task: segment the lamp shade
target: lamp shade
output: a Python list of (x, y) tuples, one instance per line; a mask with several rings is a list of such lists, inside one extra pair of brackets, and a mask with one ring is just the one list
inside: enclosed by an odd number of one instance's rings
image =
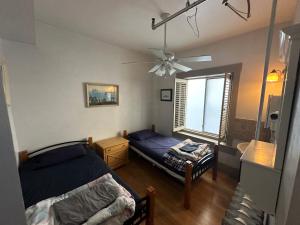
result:
[(279, 72), (275, 71), (277, 70), (272, 70), (267, 76), (267, 82), (278, 82), (280, 80), (280, 76)]

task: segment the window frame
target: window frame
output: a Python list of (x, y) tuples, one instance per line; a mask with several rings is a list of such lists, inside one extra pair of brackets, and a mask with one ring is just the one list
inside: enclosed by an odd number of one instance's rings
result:
[[(223, 66), (213, 67), (201, 69), (197, 69), (187, 72), (177, 73), (175, 78), (178, 79), (191, 79), (199, 77), (211, 76), (217, 74), (231, 73), (232, 74), (232, 78), (231, 83), (232, 81), (231, 99), (229, 113), (228, 131), (226, 142), (227, 144), (231, 144), (233, 140), (233, 135), (235, 135), (231, 132), (233, 127), (234, 121), (236, 117), (236, 110), (238, 94), (239, 86), (240, 75), (242, 70), (242, 63), (238, 63), (234, 64), (226, 65)], [(191, 138), (193, 134), (199, 135), (199, 137), (203, 136), (204, 138), (208, 137), (204, 134), (197, 134), (190, 131), (184, 131), (184, 133), (191, 133)], [(224, 143), (218, 138), (212, 138), (211, 136), (207, 138), (218, 140), (219, 144), (220, 142)], [(180, 131), (174, 131), (173, 129), (173, 134), (180, 133)], [(174, 104), (173, 110), (175, 111), (175, 106)]]
[[(188, 132), (210, 138), (218, 139), (220, 131), (217, 134), (205, 131), (204, 129), (205, 117), (206, 113), (207, 97), (207, 82), (208, 80), (224, 78), (224, 83), (225, 85), (226, 74), (224, 73), (222, 74), (217, 74), (204, 76), (200, 77), (202, 76), (193, 77), (190, 79), (186, 79), (188, 84), (188, 81), (190, 80), (205, 79), (205, 83), (204, 100), (204, 104), (203, 109), (204, 107), (203, 118), (202, 131), (191, 129), (185, 127), (184, 130)], [(223, 99), (222, 101), (221, 109), (222, 111), (223, 103)], [(220, 125), (221, 123), (222, 117), (220, 117)], [(188, 104), (186, 102), (186, 108)], [(223, 98), (224, 98), (224, 92), (223, 94)], [(188, 88), (187, 91), (188, 93)], [(187, 101), (187, 96), (186, 99)], [(186, 114), (185, 115), (186, 117)]]

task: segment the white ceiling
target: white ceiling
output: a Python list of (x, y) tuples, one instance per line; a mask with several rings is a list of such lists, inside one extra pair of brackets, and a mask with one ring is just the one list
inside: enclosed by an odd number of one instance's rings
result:
[[(151, 18), (154, 17), (159, 21), (159, 16), (162, 11), (173, 13), (184, 7), (186, 0), (34, 0), (35, 16), (40, 21), (57, 26), (89, 36), (116, 45), (131, 49), (145, 52), (147, 48), (154, 47), (161, 47), (163, 38), (162, 27), (154, 31), (151, 28)], [(221, 4), (223, 0), (208, 0), (198, 6), (198, 17), (197, 19), (200, 32), (200, 38), (195, 37), (191, 29), (186, 22), (186, 15), (190, 15), (193, 11), (187, 13), (182, 15), (168, 23), (168, 45), (171, 50), (178, 51), (189, 49), (210, 43), (233, 36), (267, 26), (269, 22), (272, 0), (251, 0), (252, 8), (252, 16), (248, 22), (242, 20)], [(297, 0), (278, 0), (277, 23), (291, 21), (295, 13), (296, 4)], [(231, 0), (232, 3), (240, 9), (245, 10), (246, 0)]]
[(16, 41), (32, 44), (35, 43), (34, 21), (33, 12), (33, 0), (8, 0), (10, 1), (4, 0), (0, 0), (0, 38)]

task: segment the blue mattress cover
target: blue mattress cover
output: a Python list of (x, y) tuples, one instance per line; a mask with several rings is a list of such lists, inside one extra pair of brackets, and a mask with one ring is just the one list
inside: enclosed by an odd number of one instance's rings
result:
[[(183, 172), (179, 171), (165, 163), (164, 160), (163, 155), (168, 152), (171, 147), (174, 146), (182, 141), (182, 140), (177, 139), (172, 137), (162, 135), (158, 133), (156, 133), (156, 135), (152, 137), (142, 140), (137, 140), (129, 136), (130, 145), (137, 148), (139, 150), (147, 156), (154, 160), (165, 167), (179, 175), (183, 176), (186, 174)], [(212, 153), (210, 158), (214, 158)]]
[(20, 179), (21, 183), (24, 202), (26, 208), (37, 203), (38, 202), (45, 199), (63, 194), (87, 183), (94, 180), (107, 173), (111, 173), (114, 179), (131, 193), (136, 201), (140, 199), (137, 193), (134, 192), (115, 172), (111, 170), (94, 150), (88, 149), (87, 154), (79, 158), (77, 158), (52, 166), (36, 170), (33, 169), (34, 164), (33, 160), (29, 160), (20, 165), (19, 170)]

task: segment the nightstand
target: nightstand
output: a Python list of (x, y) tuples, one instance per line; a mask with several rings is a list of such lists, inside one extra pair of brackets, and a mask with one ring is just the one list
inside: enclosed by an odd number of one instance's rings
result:
[(115, 138), (111, 138), (102, 140), (96, 142), (97, 147), (100, 152), (101, 155), (108, 166), (113, 169), (117, 168), (124, 165), (129, 162), (128, 161), (128, 155), (129, 141), (121, 137), (113, 137)]

